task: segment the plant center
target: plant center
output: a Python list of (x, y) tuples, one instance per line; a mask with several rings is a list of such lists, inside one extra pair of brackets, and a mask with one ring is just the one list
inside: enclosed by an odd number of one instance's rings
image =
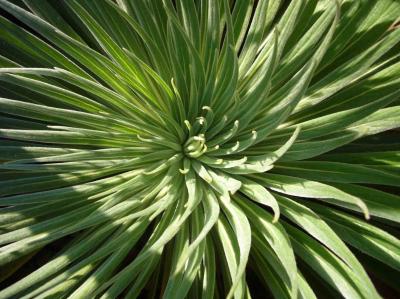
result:
[(185, 142), (183, 150), (184, 150), (185, 155), (189, 156), (187, 157), (195, 158), (199, 157), (207, 151), (207, 147), (205, 138), (204, 134), (200, 134), (198, 135), (189, 137), (187, 141)]

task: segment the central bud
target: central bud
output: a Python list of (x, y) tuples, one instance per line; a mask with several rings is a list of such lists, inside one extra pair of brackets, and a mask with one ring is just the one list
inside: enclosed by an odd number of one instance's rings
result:
[(207, 151), (207, 147), (205, 138), (204, 134), (198, 134), (200, 135), (190, 137), (186, 142), (184, 145), (184, 152), (188, 157), (195, 158), (199, 157)]

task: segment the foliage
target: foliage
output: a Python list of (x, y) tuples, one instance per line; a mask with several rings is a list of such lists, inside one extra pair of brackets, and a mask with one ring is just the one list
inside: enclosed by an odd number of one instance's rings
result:
[[(0, 261), (3, 284), (0, 298), (245, 298), (257, 298), (267, 290), (276, 298), (315, 298), (322, 291), (325, 297), (380, 298), (364, 267), (376, 278), (395, 288), (400, 268), (400, 242), (396, 237), (400, 220), (400, 196), (394, 195), (400, 183), (398, 131), (392, 131), (400, 125), (400, 30), (396, 29), (396, 19), (400, 14), (400, 3), (395, 0), (292, 1), (214, 0), (179, 1), (161, 0), (116, 0), (13, 1), (0, 0), (3, 15), (0, 19), (0, 139), (0, 201)], [(35, 264), (36, 257), (61, 241), (61, 248)]]

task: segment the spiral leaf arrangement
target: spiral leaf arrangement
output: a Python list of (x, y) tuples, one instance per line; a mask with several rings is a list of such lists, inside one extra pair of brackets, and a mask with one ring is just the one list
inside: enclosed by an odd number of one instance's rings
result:
[(267, 293), (277, 298), (315, 298), (323, 289), (323, 297), (380, 298), (364, 267), (395, 289), (400, 266), (400, 241), (395, 237), (400, 219), (400, 198), (391, 192), (400, 185), (398, 144), (393, 143), (394, 129), (400, 125), (400, 68), (399, 51), (400, 33), (395, 22), (400, 13), (400, 3), (394, 0), (294, 1), (164, 0), (39, 0), (10, 1), (0, 0), (2, 15), (0, 19), (0, 163), (0, 257), (2, 288), (0, 298), (249, 298), (265, 298)]

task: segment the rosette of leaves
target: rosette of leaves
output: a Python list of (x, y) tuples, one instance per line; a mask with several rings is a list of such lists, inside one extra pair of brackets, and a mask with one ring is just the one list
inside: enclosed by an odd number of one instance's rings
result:
[(397, 230), (400, 219), (400, 198), (394, 194), (400, 184), (398, 132), (392, 130), (400, 125), (400, 50), (400, 30), (396, 29), (396, 19), (400, 14), (400, 2), (393, 0), (296, 1), (162, 0), (118, 0), (12, 1), (0, 0), (0, 67), (0, 138), (1, 181), (0, 186), (0, 257), (2, 288), (0, 298), (139, 298), (278, 298), (380, 298), (374, 283), (380, 281), (395, 288), (400, 268), (400, 249)]

